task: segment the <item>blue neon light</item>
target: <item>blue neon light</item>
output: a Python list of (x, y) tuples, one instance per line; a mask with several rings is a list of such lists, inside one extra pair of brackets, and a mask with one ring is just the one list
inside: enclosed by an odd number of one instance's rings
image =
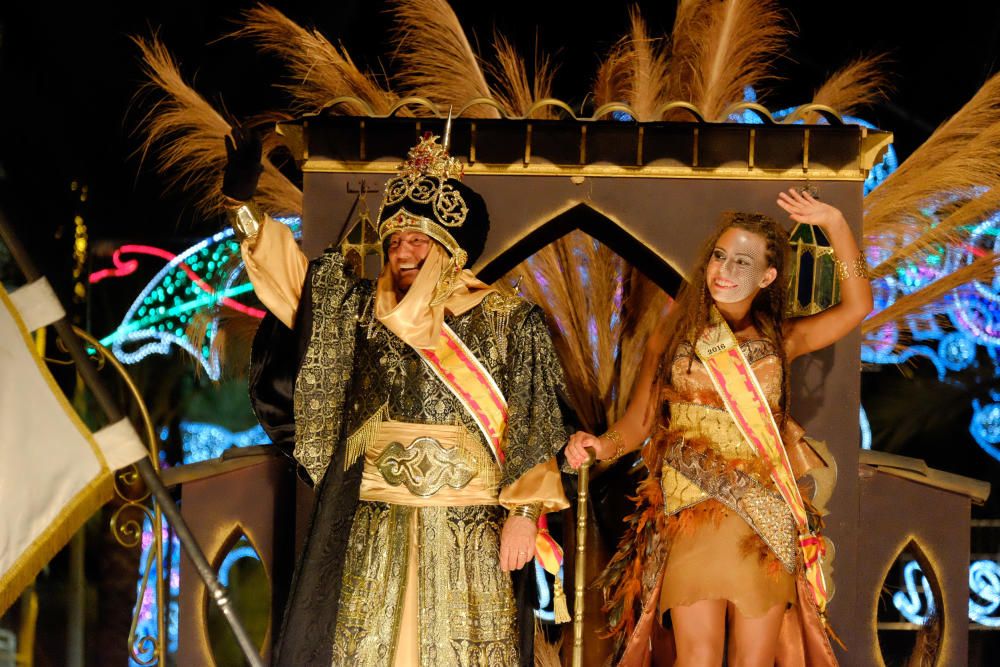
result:
[(179, 426), (182, 444), (183, 456), (183, 464), (192, 463), (209, 460), (220, 457), (225, 450), (234, 447), (244, 447), (262, 444), (269, 444), (270, 440), (259, 424), (247, 430), (235, 433), (215, 424), (191, 422), (181, 422)]
[[(983, 559), (974, 561), (970, 564), (969, 575), (970, 597), (968, 611), (970, 621), (988, 627), (1000, 627), (1000, 618), (996, 615), (1000, 607), (1000, 562)], [(911, 561), (905, 564), (903, 570), (904, 589), (893, 594), (893, 605), (908, 622), (922, 626), (935, 611), (935, 603), (931, 589), (917, 562)]]
[(862, 405), (860, 408), (860, 416), (859, 418), (861, 434), (861, 448), (865, 450), (871, 450), (872, 437), (870, 424), (865, 410)]
[(904, 565), (903, 574), (905, 590), (894, 592), (893, 597), (893, 604), (904, 618), (911, 623), (923, 625), (935, 611), (935, 605), (932, 591), (928, 582), (916, 561), (910, 561)]
[(242, 559), (248, 558), (255, 560), (260, 561), (260, 557), (254, 548), (248, 542), (235, 547), (228, 553), (219, 567), (218, 578), (221, 585), (229, 587), (229, 577), (231, 569), (236, 562)]

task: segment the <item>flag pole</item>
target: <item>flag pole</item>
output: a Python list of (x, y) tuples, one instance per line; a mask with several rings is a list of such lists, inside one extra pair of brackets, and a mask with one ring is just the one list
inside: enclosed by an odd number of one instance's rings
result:
[[(207, 588), (211, 597), (226, 618), (247, 661), (253, 667), (263, 667), (263, 661), (236, 612), (224, 588), (219, 581), (169, 493), (148, 457), (144, 457), (135, 464), (140, 475), (175, 531), (181, 544)], [(110, 423), (117, 423), (125, 417), (90, 360), (86, 348), (74, 331), (66, 316), (51, 324), (73, 360), (80, 375)], [(29, 284), (43, 277), (15, 233), (4, 213), (0, 210), (0, 236)], [(164, 600), (158, 600), (158, 604), (164, 604)]]

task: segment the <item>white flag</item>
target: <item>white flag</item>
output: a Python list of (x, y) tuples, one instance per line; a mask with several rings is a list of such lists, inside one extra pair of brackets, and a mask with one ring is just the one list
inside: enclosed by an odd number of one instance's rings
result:
[(124, 467), (145, 455), (145, 451), (130, 424), (124, 420), (92, 434), (80, 420), (36, 352), (29, 332), (61, 318), (63, 311), (44, 278), (9, 295), (0, 286), (0, 615), (10, 606), (43, 566), (63, 547), (80, 526), (112, 496), (112, 476), (116, 467)]

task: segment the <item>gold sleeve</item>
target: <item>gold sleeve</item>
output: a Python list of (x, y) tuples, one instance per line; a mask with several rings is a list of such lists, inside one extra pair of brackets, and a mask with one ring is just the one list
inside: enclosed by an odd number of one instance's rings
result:
[(569, 503), (563, 490), (560, 473), (555, 458), (551, 458), (546, 461), (537, 465), (530, 469), (523, 475), (500, 491), (499, 498), (500, 504), (510, 511), (520, 505), (535, 503), (541, 503), (543, 513), (558, 511), (569, 507)]
[(241, 241), (241, 250), (248, 276), (258, 297), (271, 313), (289, 328), (293, 326), (296, 311), (299, 303), (308, 266), (308, 260), (297, 244), (290, 230), (284, 225), (266, 216), (255, 237)]

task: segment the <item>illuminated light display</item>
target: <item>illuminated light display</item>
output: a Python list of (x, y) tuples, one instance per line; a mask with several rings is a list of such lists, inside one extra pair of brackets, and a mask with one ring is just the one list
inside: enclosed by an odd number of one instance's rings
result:
[(863, 406), (860, 409), (860, 416), (859, 418), (861, 434), (861, 448), (867, 450), (871, 450), (872, 440), (871, 427), (866, 413)]
[(183, 453), (183, 460), (184, 464), (199, 462), (219, 458), (226, 449), (244, 447), (262, 444), (271, 444), (269, 439), (261, 426), (257, 425), (247, 430), (235, 433), (215, 424), (191, 422), (181, 422), (179, 426)]
[[(970, 621), (986, 627), (1000, 627), (1000, 616), (996, 615), (1000, 607), (1000, 563), (986, 559), (973, 561), (970, 565), (969, 576), (970, 598), (968, 612)], [(908, 622), (922, 626), (935, 611), (935, 603), (930, 586), (916, 561), (909, 561), (904, 565), (903, 572), (904, 589), (893, 594), (893, 605)]]
[(227, 554), (220, 565), (218, 572), (218, 578), (221, 585), (227, 587), (229, 586), (229, 578), (230, 572), (234, 564), (238, 561), (247, 558), (259, 561), (260, 557), (256, 551), (245, 538), (241, 538), (240, 542)]
[[(137, 255), (166, 260), (165, 264), (139, 293), (116, 330), (100, 340), (125, 364), (134, 364), (152, 354), (167, 355), (176, 347), (188, 352), (197, 360), (211, 379), (218, 379), (220, 370), (217, 357), (211, 352), (211, 342), (218, 330), (218, 318), (212, 318), (207, 327), (207, 343), (198, 350), (186, 337), (185, 330), (195, 316), (205, 312), (213, 312), (220, 306), (240, 311), (247, 315), (262, 318), (265, 312), (240, 302), (237, 297), (250, 293), (253, 288), (244, 278), (244, 266), (240, 263), (224, 277), (222, 273), (240, 253), (232, 229), (226, 229), (197, 243), (178, 254), (163, 249), (142, 245), (126, 245), (116, 250), (112, 258), (113, 267), (96, 271), (88, 277), (92, 285), (133, 273), (139, 268), (140, 259), (126, 259), (124, 255)], [(277, 220), (290, 227), (296, 237), (300, 236), (301, 220), (295, 216)]]
[(976, 344), (970, 337), (958, 332), (954, 332), (942, 337), (938, 347), (938, 356), (946, 368), (951, 371), (960, 371), (970, 366), (975, 361)]
[[(981, 625), (991, 627), (1000, 627), (1000, 617), (995, 615), (1000, 607), (1000, 564), (991, 560), (977, 560), (970, 565), (969, 580), (970, 590), (973, 594), (969, 604), (969, 616), (970, 620)], [(985, 604), (980, 604), (978, 600), (982, 600)]]
[[(146, 245), (124, 245), (115, 251), (112, 258), (115, 265), (115, 269), (108, 269), (92, 273), (89, 278), (90, 283), (94, 284), (109, 276), (120, 277), (133, 273), (139, 265), (137, 260), (122, 261), (121, 254), (141, 254), (153, 256), (164, 259), (170, 264), (176, 259), (177, 255), (166, 250)], [(216, 295), (218, 303), (225, 306), (255, 317), (263, 318), (266, 313), (262, 310), (246, 306), (233, 299), (223, 295), (217, 295), (215, 290), (197, 275), (192, 268), (185, 262), (177, 262), (175, 265), (182, 270), (198, 288), (207, 295)], [(174, 288), (170, 285), (167, 289), (168, 294), (173, 294)], [(213, 269), (216, 262), (209, 262), (209, 269)]]
[[(183, 453), (183, 463), (193, 463), (218, 458), (227, 448), (266, 444), (270, 442), (262, 428), (258, 425), (244, 431), (234, 432), (214, 424), (191, 422), (180, 422), (179, 427)], [(168, 580), (167, 629), (167, 651), (172, 654), (176, 653), (178, 638), (178, 611), (180, 559), (181, 547), (178, 539), (164, 520), (163, 527), (163, 540)], [(141, 601), (137, 624), (136, 637), (157, 637), (155, 581), (157, 577), (154, 560), (148, 584)], [(226, 556), (219, 568), (219, 579), (224, 586), (228, 586), (229, 572), (234, 563), (243, 558), (260, 558), (250, 544), (239, 544)], [(154, 546), (151, 522), (147, 518), (144, 522), (142, 535), (138, 591), (145, 572), (145, 565), (149, 552)], [(161, 441), (169, 437), (169, 427), (163, 427), (160, 432)], [(139, 663), (130, 659), (129, 667), (142, 667)]]
[[(168, 653), (175, 654), (178, 648), (178, 639), (180, 564), (181, 545), (178, 538), (170, 531), (165, 518), (163, 524), (163, 537), (165, 568), (167, 572), (167, 612), (166, 625), (167, 635), (166, 648)], [(157, 576), (155, 560), (150, 560), (151, 569), (147, 586), (139, 603), (140, 607), (136, 624), (136, 637), (158, 638), (158, 632), (156, 614), (156, 588), (155, 583)], [(138, 595), (145, 572), (145, 566), (149, 553), (154, 547), (152, 525), (148, 517), (144, 522), (142, 535), (139, 578), (136, 591)], [(143, 663), (138, 662), (130, 657), (128, 667), (143, 667)], [(149, 655), (140, 655), (141, 658), (148, 659)]]
[(993, 402), (983, 406), (978, 399), (973, 401), (973, 415), (970, 426), (970, 432), (980, 447), (994, 458), (1000, 461), (1000, 394), (990, 391), (990, 397)]
[(903, 568), (903, 578), (905, 589), (894, 593), (892, 598), (894, 606), (908, 622), (923, 625), (935, 611), (935, 604), (932, 591), (928, 581), (922, 572), (917, 561), (908, 561)]

